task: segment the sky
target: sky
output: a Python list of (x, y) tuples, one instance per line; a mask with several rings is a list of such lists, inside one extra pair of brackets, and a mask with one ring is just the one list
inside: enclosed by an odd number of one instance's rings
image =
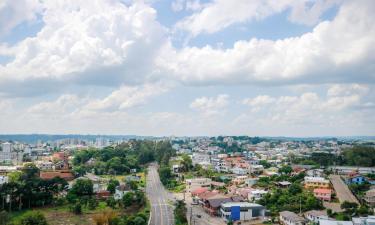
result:
[(48, 133), (53, 134), (125, 134), (162, 136), (239, 135), (262, 136), (342, 136), (375, 135), (375, 1), (371, 0), (121, 0), (0, 0), (0, 134)]

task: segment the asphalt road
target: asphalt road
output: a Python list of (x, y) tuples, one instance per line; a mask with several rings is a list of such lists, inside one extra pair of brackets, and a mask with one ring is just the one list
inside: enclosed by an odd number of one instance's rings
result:
[(352, 193), (349, 189), (347, 185), (344, 183), (339, 175), (330, 175), (330, 177), (329, 178), (336, 192), (338, 198), (341, 204), (342, 203), (345, 201), (352, 202), (359, 204), (358, 200), (357, 199)]
[(151, 213), (150, 218), (149, 225), (174, 225), (174, 221), (173, 208), (171, 203), (173, 200), (173, 196), (166, 191), (160, 181), (159, 176), (157, 169), (158, 168), (156, 164), (149, 165), (147, 179), (146, 192), (151, 204)]

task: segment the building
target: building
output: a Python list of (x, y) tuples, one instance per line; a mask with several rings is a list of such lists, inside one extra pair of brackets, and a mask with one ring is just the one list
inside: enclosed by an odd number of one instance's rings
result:
[(121, 200), (126, 193), (130, 191), (130, 187), (129, 189), (128, 186), (127, 186), (123, 184), (124, 185), (120, 185), (116, 187), (114, 195), (114, 199), (117, 200)]
[(321, 219), (323, 220), (319, 220), (319, 225), (353, 225), (353, 222), (351, 221), (343, 221), (331, 220)]
[(353, 225), (375, 225), (375, 216), (370, 216), (366, 217), (360, 217), (352, 218)]
[(8, 177), (6, 176), (0, 176), (0, 185), (1, 185), (8, 182)]
[(235, 167), (231, 169), (231, 172), (237, 175), (246, 175), (248, 171), (246, 169), (238, 167)]
[(304, 187), (307, 189), (317, 189), (315, 188), (324, 189), (328, 189), (330, 188), (330, 184), (329, 180), (326, 179), (322, 177), (305, 177), (304, 180)]
[(345, 182), (346, 180), (346, 184), (350, 185), (351, 184), (359, 184), (357, 185), (363, 184), (366, 180), (366, 178), (364, 176), (357, 173), (352, 173), (347, 176), (349, 177), (346, 177)]
[(244, 202), (225, 202), (227, 203), (222, 203), (220, 207), (220, 213), (222, 218), (226, 221), (246, 221), (260, 218), (264, 218), (265, 214), (265, 207), (261, 205), (252, 203)]
[(186, 182), (186, 189), (190, 192), (198, 188), (205, 187), (210, 187), (211, 185), (212, 180), (209, 178), (195, 178), (193, 179), (187, 179)]
[(293, 212), (289, 211), (283, 211), (279, 213), (279, 220), (281, 224), (286, 225), (305, 225), (307, 222), (304, 218), (300, 216)]
[(261, 199), (264, 195), (268, 193), (268, 191), (257, 189), (255, 190), (253, 190), (248, 193), (248, 200), (251, 201), (256, 201)]
[(311, 222), (318, 224), (319, 220), (324, 219), (328, 220), (329, 218), (326, 211), (324, 210), (311, 210), (304, 213), (304, 217)]
[(321, 200), (326, 201), (331, 201), (332, 190), (330, 189), (325, 189), (317, 188), (313, 190), (313, 193), (315, 197)]
[(372, 206), (372, 207), (375, 206), (375, 189), (370, 189), (372, 190), (369, 190), (365, 193), (364, 200), (365, 201), (367, 205)]

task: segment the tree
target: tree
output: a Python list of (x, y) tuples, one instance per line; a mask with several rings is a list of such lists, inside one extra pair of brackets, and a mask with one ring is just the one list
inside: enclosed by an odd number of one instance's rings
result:
[(9, 216), (7, 212), (5, 211), (0, 211), (0, 225), (7, 225), (7, 223), (9, 220)]
[(93, 184), (91, 180), (85, 179), (77, 179), (77, 180), (73, 185), (72, 190), (71, 188), (70, 192), (78, 196), (83, 196), (87, 195), (89, 196), (93, 194)]
[(138, 189), (138, 185), (137, 181), (131, 180), (126, 183), (129, 185), (130, 189), (134, 191)]
[(35, 211), (28, 211), (22, 216), (18, 224), (21, 225), (48, 225), (46, 218), (44, 216), (41, 212)]
[(132, 205), (134, 198), (134, 194), (132, 192), (128, 192), (123, 196), (122, 201), (125, 208), (126, 208)]
[(284, 166), (280, 168), (279, 171), (281, 174), (291, 174), (293, 170), (291, 166)]
[(111, 194), (115, 193), (116, 187), (120, 185), (119, 181), (116, 179), (110, 179), (108, 183), (107, 189)]
[(115, 209), (117, 204), (117, 201), (112, 197), (108, 198), (106, 201), (107, 205), (113, 209)]
[(192, 160), (190, 156), (186, 154), (184, 154), (183, 156), (182, 154), (182, 159), (181, 164), (182, 170), (183, 172), (187, 172), (191, 170), (193, 167), (193, 165)]
[(23, 179), (33, 179), (31, 178), (39, 177), (39, 169), (35, 164), (31, 163), (27, 163), (23, 166), (22, 170), (24, 177)]
[(171, 169), (167, 166), (162, 166), (159, 170), (159, 174), (161, 182), (165, 185), (167, 185), (169, 180), (169, 178), (170, 180), (172, 176)]
[(138, 216), (134, 218), (133, 223), (136, 225), (146, 225), (146, 223), (145, 219), (139, 216)]
[(295, 195), (302, 192), (302, 188), (300, 184), (296, 183), (292, 183), (288, 189), (288, 190), (291, 195)]

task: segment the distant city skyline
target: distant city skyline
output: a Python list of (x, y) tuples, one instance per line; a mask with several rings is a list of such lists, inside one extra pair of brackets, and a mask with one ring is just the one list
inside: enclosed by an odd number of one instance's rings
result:
[(99, 0), (60, 0), (52, 1), (26, 0), (17, 1), (5, 0), (0, 5), (0, 134), (82, 134), (160, 136), (207, 136), (230, 135), (304, 137), (345, 136), (370, 136), (375, 134), (375, 13), (375, 0), (310, 0), (256, 1), (240, 0), (236, 1), (218, 0), (115, 0), (111, 1)]

